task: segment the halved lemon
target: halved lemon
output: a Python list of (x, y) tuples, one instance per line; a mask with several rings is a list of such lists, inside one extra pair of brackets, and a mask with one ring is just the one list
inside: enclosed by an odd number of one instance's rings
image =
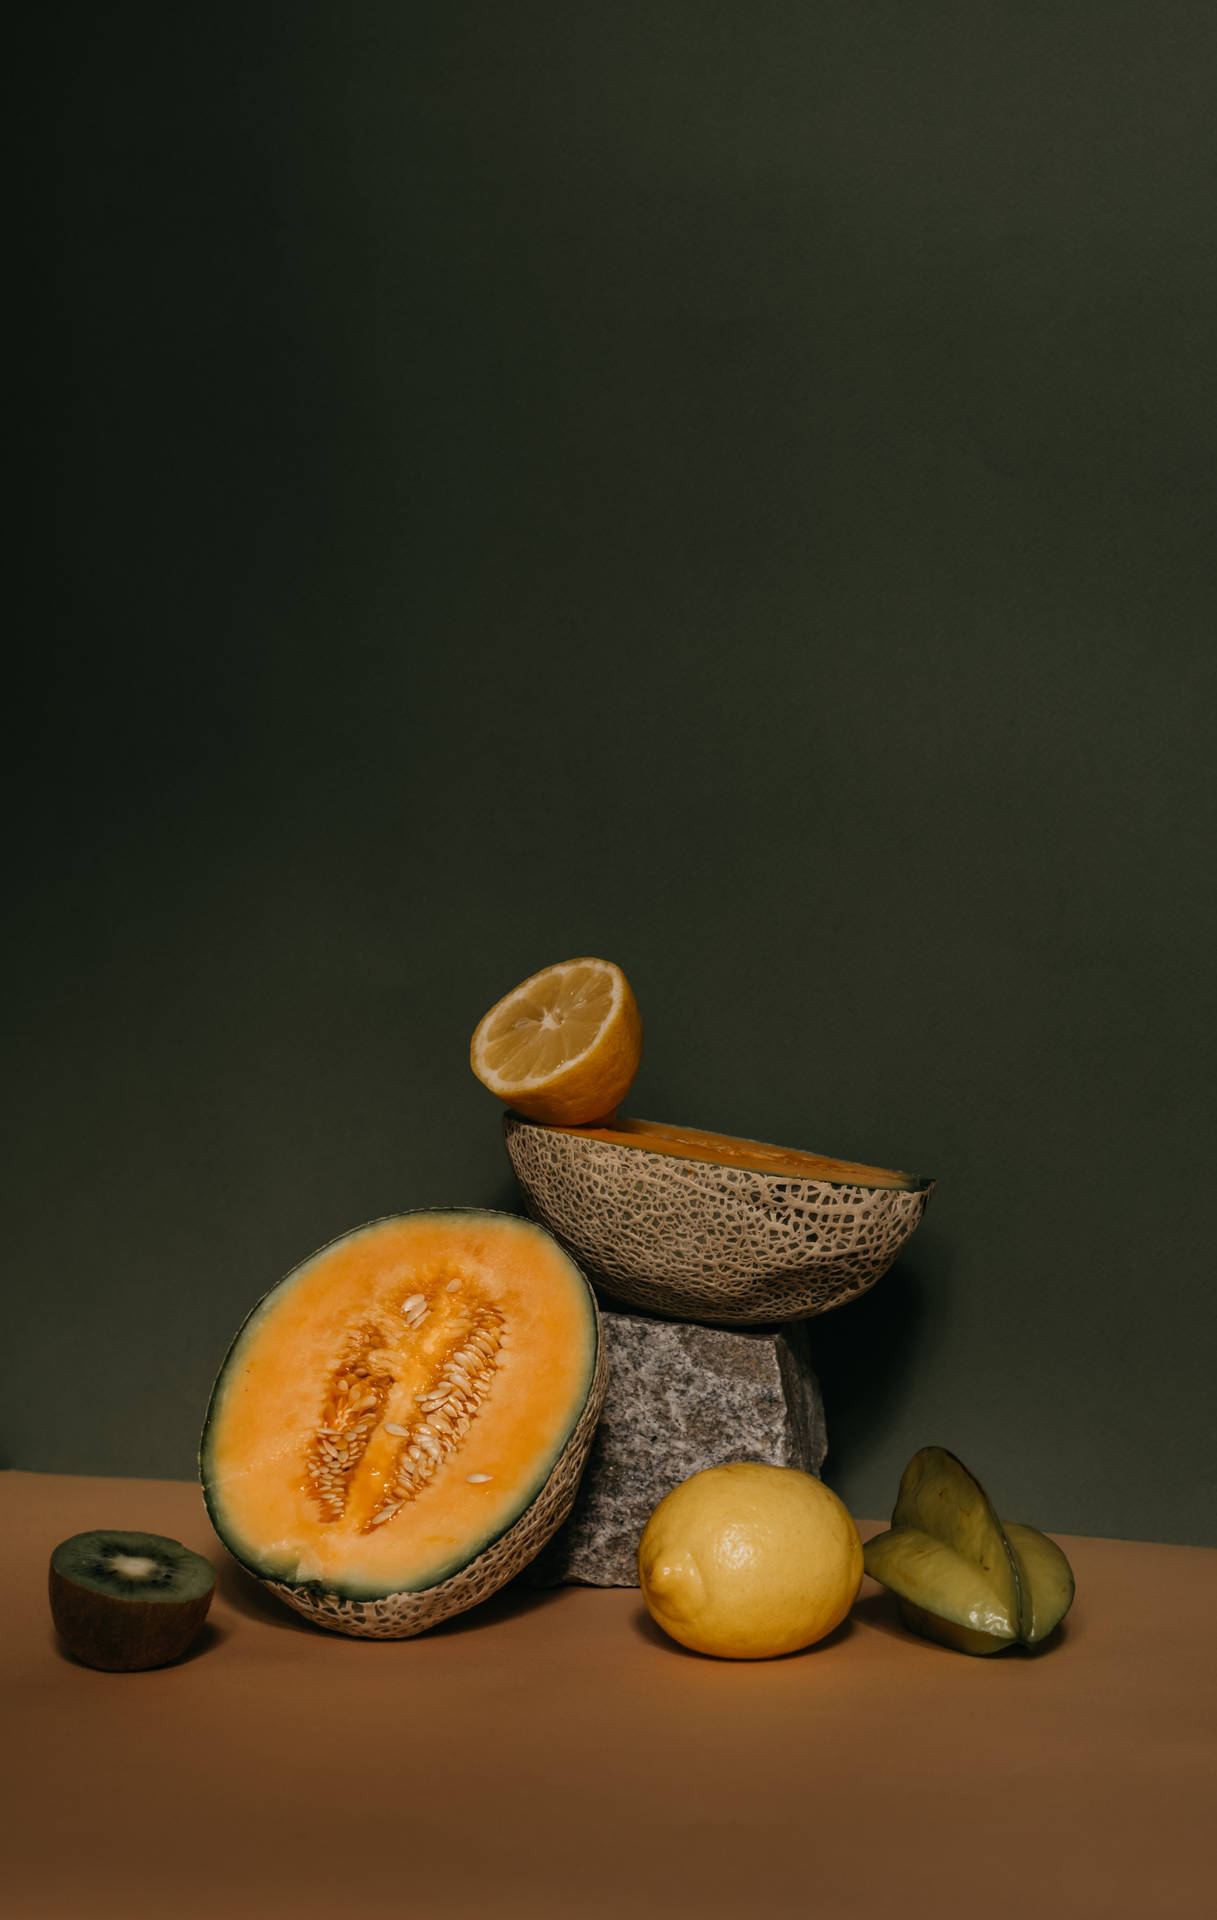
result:
[(580, 958), (554, 964), (526, 979), (496, 1003), (482, 1018), (472, 1036), (470, 1055), (473, 1072), (500, 1100), (528, 1118), (553, 1124), (577, 1126), (612, 1116), (634, 1080), (641, 1060), (642, 1026), (634, 995), (619, 965), (597, 958)]

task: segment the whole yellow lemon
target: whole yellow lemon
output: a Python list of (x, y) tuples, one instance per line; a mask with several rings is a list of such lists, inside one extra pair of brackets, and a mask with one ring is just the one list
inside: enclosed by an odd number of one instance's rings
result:
[(843, 1621), (858, 1594), (863, 1570), (862, 1547), (854, 1521), (840, 1499), (812, 1475), (793, 1469), (749, 1462), (725, 1464), (699, 1472), (676, 1487), (656, 1506), (643, 1533), (638, 1558), (641, 1592), (653, 1619), (668, 1635), (693, 1650), (725, 1658), (762, 1659), (791, 1652), (819, 1641)]

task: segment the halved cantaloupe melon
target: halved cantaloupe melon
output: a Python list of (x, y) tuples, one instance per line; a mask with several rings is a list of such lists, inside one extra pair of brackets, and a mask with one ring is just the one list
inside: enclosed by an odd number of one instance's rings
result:
[(324, 1626), (361, 1637), (407, 1637), (487, 1597), (529, 1561), (568, 1515), (603, 1402), (606, 1370), (594, 1295), (579, 1269), (543, 1228), (521, 1218), (478, 1210), (415, 1212), (375, 1222), (341, 1237), (292, 1271), (250, 1314), (232, 1344), (212, 1392), (199, 1456), (203, 1489), (215, 1529), (234, 1557), (292, 1607)]
[(592, 1280), (611, 1296), (655, 1314), (727, 1326), (790, 1320), (823, 1312), (863, 1292), (888, 1270), (920, 1220), (935, 1183), (910, 1174), (702, 1130), (618, 1117), (605, 1127), (546, 1127), (511, 1112), (504, 1119), (506, 1147), (530, 1214), (551, 1231)]

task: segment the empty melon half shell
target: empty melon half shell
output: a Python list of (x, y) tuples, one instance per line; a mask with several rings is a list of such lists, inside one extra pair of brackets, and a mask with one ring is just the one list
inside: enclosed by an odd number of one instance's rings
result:
[(215, 1530), (234, 1557), (290, 1606), (322, 1626), (357, 1637), (398, 1638), (416, 1634), (489, 1596), (529, 1562), (568, 1515), (603, 1402), (606, 1368), (594, 1295), (579, 1269), (545, 1230), (521, 1218), (479, 1210), (413, 1212), (375, 1222), (339, 1238), (296, 1268), (257, 1305), (238, 1332), (213, 1388), (199, 1455), (203, 1490)]

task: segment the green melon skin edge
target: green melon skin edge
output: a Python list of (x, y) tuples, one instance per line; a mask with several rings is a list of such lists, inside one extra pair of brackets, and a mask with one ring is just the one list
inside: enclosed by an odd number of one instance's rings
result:
[(955, 1650), (982, 1657), (1015, 1646), (1039, 1648), (1062, 1622), (1075, 1596), (1074, 1577), (1067, 1558), (1055, 1542), (1034, 1528), (1000, 1520), (982, 1484), (950, 1451), (932, 1445), (915, 1454), (903, 1474), (890, 1528), (864, 1545), (864, 1571), (895, 1594), (903, 1622), (912, 1632)]

